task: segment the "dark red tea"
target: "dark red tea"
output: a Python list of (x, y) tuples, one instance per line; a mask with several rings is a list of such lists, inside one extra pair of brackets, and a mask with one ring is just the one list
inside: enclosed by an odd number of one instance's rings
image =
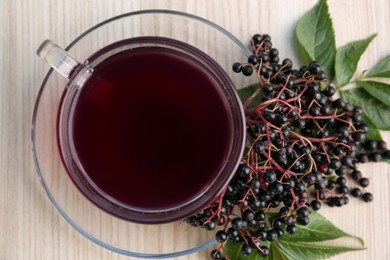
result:
[(76, 152), (83, 169), (95, 187), (104, 195), (124, 207), (148, 211), (169, 209), (178, 207), (194, 199), (204, 191), (219, 172), (227, 160), (233, 143), (232, 122), (228, 103), (219, 83), (205, 71), (204, 67), (196, 61), (176, 51), (159, 47), (139, 48), (123, 51), (108, 58), (96, 66), (93, 74), (84, 85), (78, 98), (72, 118), (73, 127), (71, 134)]

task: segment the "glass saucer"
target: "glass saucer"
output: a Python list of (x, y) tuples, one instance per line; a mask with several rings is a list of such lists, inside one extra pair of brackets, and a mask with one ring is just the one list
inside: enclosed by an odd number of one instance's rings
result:
[[(192, 227), (181, 221), (166, 224), (154, 225), (143, 225), (130, 222), (115, 217), (98, 208), (82, 195), (72, 182), (63, 166), (57, 146), (56, 129), (57, 112), (66, 83), (65, 79), (50, 69), (47, 74), (38, 93), (34, 109), (31, 129), (32, 139), (33, 158), (39, 179), (49, 199), (61, 216), (76, 230), (91, 241), (105, 248), (124, 255), (141, 258), (167, 258), (180, 256), (193, 253), (209, 247), (217, 242), (213, 239), (215, 233)], [(205, 19), (190, 14), (168, 10), (145, 10), (123, 14), (106, 20), (92, 27), (72, 41), (65, 49), (78, 60), (85, 60), (90, 55), (105, 46), (124, 39), (142, 36), (157, 36), (170, 38), (185, 42), (203, 51), (216, 61), (229, 75), (236, 87), (248, 85), (247, 79), (232, 72), (231, 65), (237, 61), (245, 61), (250, 52), (246, 45), (242, 44), (237, 38), (221, 27)], [(138, 244), (133, 241), (144, 241)], [(176, 242), (166, 243), (173, 240)]]

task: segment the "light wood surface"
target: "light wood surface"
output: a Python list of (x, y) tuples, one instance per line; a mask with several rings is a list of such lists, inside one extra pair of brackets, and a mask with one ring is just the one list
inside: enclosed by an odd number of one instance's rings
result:
[[(47, 198), (37, 178), (32, 160), (30, 138), (31, 119), (34, 102), (40, 85), (48, 68), (35, 54), (36, 49), (44, 39), (49, 38), (64, 46), (86, 29), (101, 21), (118, 14), (136, 10), (156, 8), (178, 10), (192, 13), (211, 20), (225, 28), (244, 42), (255, 32), (268, 33), (273, 37), (274, 46), (278, 47), (282, 57), (292, 57), (294, 61), (298, 61), (293, 29), (297, 21), (317, 1), (287, 0), (259, 1), (214, 0), (188, 1), (177, 0), (165, 1), (135, 0), (131, 1), (41, 0), (28, 1), (18, 0), (1, 0), (0, 5), (0, 146), (0, 259), (129, 259), (101, 248), (83, 237), (70, 227), (57, 213)], [(372, 183), (369, 189), (374, 193), (375, 201), (369, 205), (352, 199), (347, 207), (334, 209), (325, 208), (321, 212), (335, 224), (350, 234), (362, 237), (366, 243), (368, 250), (344, 254), (333, 259), (385, 260), (390, 259), (390, 241), (389, 237), (390, 221), (390, 167), (384, 163), (360, 167)], [(379, 35), (369, 47), (359, 64), (359, 72), (374, 65), (379, 59), (390, 53), (390, 0), (329, 0), (330, 9), (337, 37), (337, 45), (341, 46), (348, 42), (366, 37), (375, 32)], [(182, 243), (180, 238), (168, 237), (155, 243), (156, 248)], [(195, 254), (177, 258), (181, 260), (190, 259), (208, 259), (209, 249)], [(131, 237), (129, 243), (140, 249), (151, 242), (141, 238)], [(390, 143), (390, 133), (383, 135)], [(193, 236), (200, 236), (197, 232)]]

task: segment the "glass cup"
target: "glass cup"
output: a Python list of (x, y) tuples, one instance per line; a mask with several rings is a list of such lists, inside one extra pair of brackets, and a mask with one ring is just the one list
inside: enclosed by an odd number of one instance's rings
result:
[[(66, 77), (50, 69), (44, 78), (38, 93), (33, 113), (31, 131), (33, 158), (39, 180), (48, 199), (61, 217), (81, 235), (103, 248), (128, 256), (139, 258), (166, 258), (175, 257), (192, 253), (205, 249), (216, 243), (213, 232), (208, 232), (203, 229), (196, 228), (179, 221), (155, 225), (141, 224), (115, 216), (98, 207), (78, 189), (62, 161), (57, 138), (58, 122), (58, 112), (62, 105), (66, 91), (65, 86), (69, 87), (70, 83)], [(168, 10), (143, 10), (123, 14), (110, 18), (93, 26), (75, 38), (64, 49), (82, 61), (86, 61), (95, 53), (107, 46), (126, 39), (148, 36), (164, 37), (187, 43), (205, 53), (222, 68), (237, 88), (251, 84), (255, 82), (255, 78), (247, 77), (234, 73), (231, 68), (233, 62), (246, 60), (250, 53), (248, 46), (242, 43), (233, 35), (218, 25), (208, 20), (191, 14)], [(59, 55), (75, 65), (80, 63), (65, 55)], [(176, 239), (167, 244), (174, 236)], [(64, 65), (64, 61), (57, 63)], [(144, 243), (138, 241), (149, 241)]]
[[(77, 61), (67, 52), (49, 40), (44, 41), (37, 51), (38, 56), (50, 64), (56, 71), (69, 80), (65, 89), (58, 115), (58, 141), (63, 162), (72, 180), (80, 191), (92, 202), (98, 207), (115, 216), (138, 223), (149, 224), (164, 223), (179, 220), (192, 215), (213, 202), (226, 186), (233, 175), (241, 159), (245, 138), (245, 120), (242, 106), (232, 81), (218, 64), (207, 55), (191, 45), (172, 39), (161, 37), (137, 37), (120, 41), (105, 47), (93, 54), (86, 60), (81, 63)], [(171, 51), (195, 64), (200, 64), (205, 77), (209, 77), (216, 81), (225, 100), (230, 122), (228, 128), (219, 130), (229, 132), (230, 143), (223, 163), (219, 165), (215, 172), (208, 172), (207, 176), (216, 176), (207, 183), (201, 186), (200, 190), (186, 200), (168, 207), (148, 208), (136, 207), (130, 204), (125, 204), (107, 192), (100, 186), (93, 179), (80, 158), (87, 156), (82, 154), (79, 157), (80, 147), (76, 147), (76, 139), (73, 130), (76, 124), (74, 120), (76, 108), (83, 93), (83, 89), (91, 77), (101, 77), (94, 69), (114, 56), (120, 58), (127, 53), (133, 53), (136, 49), (148, 52), (154, 47), (163, 52)], [(163, 185), (158, 185), (152, 189), (163, 196), (166, 189)], [(125, 77), (137, 77), (137, 75), (124, 68)], [(225, 152), (220, 154), (215, 154), (213, 160), (221, 160), (220, 156), (224, 156)], [(164, 204), (164, 199), (156, 197), (148, 199), (159, 200)], [(148, 194), (134, 194), (130, 195), (147, 197)], [(105, 172), (105, 179), (110, 178), (110, 172)], [(131, 182), (137, 182), (137, 175), (128, 184), (129, 188)], [(118, 183), (114, 183), (114, 189), (120, 189)], [(177, 158), (169, 158), (174, 161), (167, 163), (171, 166)], [(216, 109), (217, 104), (211, 104), (212, 110)], [(191, 177), (183, 172), (183, 178)], [(146, 190), (150, 187), (145, 185), (141, 190)], [(92, 93), (97, 87), (91, 85)], [(198, 102), (199, 108), (206, 104)], [(136, 149), (129, 145), (127, 150)], [(196, 164), (202, 165), (202, 161), (197, 161)], [(189, 152), (185, 150), (179, 151), (187, 154)], [(104, 83), (113, 85), (112, 81)], [(97, 139), (93, 142), (103, 142)], [(194, 148), (187, 145), (187, 149)], [(141, 118), (147, 116), (140, 114)], [(134, 125), (134, 129), (140, 126)], [(100, 159), (94, 157), (95, 161)], [(106, 96), (111, 92), (107, 91)], [(88, 153), (93, 153), (89, 149)], [(180, 180), (170, 180), (180, 182)], [(120, 185), (123, 180), (119, 180)]]

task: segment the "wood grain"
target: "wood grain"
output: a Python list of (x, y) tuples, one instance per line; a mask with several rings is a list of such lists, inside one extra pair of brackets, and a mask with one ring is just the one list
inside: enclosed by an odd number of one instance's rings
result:
[[(48, 68), (35, 54), (36, 49), (44, 39), (49, 38), (64, 46), (86, 29), (103, 20), (122, 13), (136, 10), (156, 8), (178, 10), (192, 13), (211, 20), (227, 29), (244, 42), (255, 32), (269, 33), (273, 38), (274, 46), (278, 46), (282, 57), (292, 57), (294, 61), (298, 60), (293, 30), (297, 21), (316, 1), (283, 0), (265, 1), (246, 0), (242, 1), (228, 0), (186, 0), (154, 0), (112, 1), (60, 0), (56, 1), (46, 0), (27, 1), (19, 0), (2, 0), (0, 4), (0, 129), (0, 259), (129, 259), (103, 249), (89, 241), (72, 229), (57, 213), (46, 197), (36, 175), (31, 157), (30, 133), (32, 109), (39, 87)], [(341, 209), (325, 209), (321, 212), (338, 226), (349, 233), (364, 238), (368, 250), (349, 253), (333, 258), (334, 259), (383, 260), (390, 259), (390, 242), (389, 238), (390, 218), (390, 166), (383, 164), (374, 164), (361, 167), (371, 181), (370, 190), (374, 193), (375, 201), (368, 205), (351, 199), (350, 205)], [(337, 37), (337, 45), (341, 46), (351, 41), (363, 38), (375, 32), (379, 34), (360, 61), (358, 73), (372, 66), (381, 58), (390, 53), (390, 36), (389, 32), (390, 20), (390, 2), (386, 0), (328, 0)], [(155, 243), (156, 248), (182, 243), (179, 238), (168, 237)], [(205, 250), (196, 254), (177, 258), (181, 260), (190, 259), (207, 259), (209, 251)], [(132, 238), (129, 242), (140, 249), (151, 242), (138, 238)], [(385, 133), (385, 139), (390, 142), (390, 133)]]

